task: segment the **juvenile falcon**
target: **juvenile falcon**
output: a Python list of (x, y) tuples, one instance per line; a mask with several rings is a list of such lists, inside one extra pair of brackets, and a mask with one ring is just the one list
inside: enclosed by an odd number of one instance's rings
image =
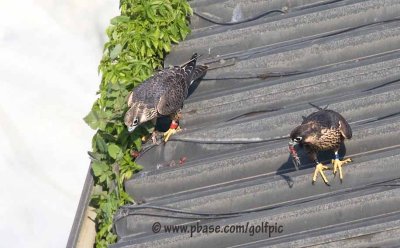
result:
[[(134, 89), (128, 96), (128, 105), (129, 109), (125, 115), (124, 120), (129, 132), (133, 132), (138, 125), (151, 120), (155, 122), (156, 118), (160, 116), (171, 116), (172, 122), (169, 130), (164, 133), (164, 140), (166, 143), (170, 136), (175, 133), (179, 128), (178, 121), (180, 117), (179, 113), (183, 105), (184, 100), (187, 98), (189, 86), (195, 81), (203, 77), (207, 70), (207, 66), (201, 65), (196, 66), (197, 54), (194, 54), (190, 60), (181, 66), (175, 66), (171, 68), (167, 68), (157, 72)], [(151, 139), (156, 143), (156, 136), (154, 131)]]
[(291, 133), (290, 136), (289, 149), (296, 168), (300, 165), (300, 161), (296, 151), (296, 146), (298, 145), (304, 147), (310, 157), (316, 164), (316, 168), (313, 175), (312, 182), (314, 184), (319, 173), (326, 184), (329, 185), (328, 181), (323, 171), (331, 168), (324, 165), (318, 161), (317, 154), (318, 151), (332, 150), (335, 154), (335, 158), (332, 162), (333, 166), (333, 172), (336, 176), (338, 170), (341, 183), (343, 179), (342, 166), (343, 165), (351, 161), (350, 157), (341, 161), (338, 153), (340, 146), (344, 141), (346, 139), (351, 139), (352, 135), (352, 131), (350, 126), (346, 120), (338, 113), (332, 110), (323, 109), (313, 105), (314, 107), (318, 108), (318, 111), (311, 114), (307, 117), (305, 117), (301, 125), (296, 127)]

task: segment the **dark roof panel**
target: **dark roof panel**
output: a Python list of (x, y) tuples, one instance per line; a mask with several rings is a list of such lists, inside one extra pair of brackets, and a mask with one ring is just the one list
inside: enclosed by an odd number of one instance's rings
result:
[[(127, 192), (143, 204), (119, 210), (114, 224), (120, 241), (111, 247), (326, 247), (392, 246), (400, 243), (400, 191), (399, 184), (400, 140), (400, 2), (392, 0), (349, 1), (292, 1), (262, 0), (246, 1), (232, 0), (222, 1), (198, 0), (190, 3), (197, 13), (220, 22), (240, 21), (273, 9), (285, 9), (286, 14), (275, 13), (253, 21), (235, 25), (214, 25), (195, 15), (192, 19), (193, 33), (188, 39), (176, 46), (166, 60), (166, 64), (179, 64), (196, 52), (201, 54), (200, 62), (210, 65), (210, 70), (185, 103), (181, 125), (185, 130), (173, 136), (167, 144), (158, 146), (147, 146), (137, 162), (145, 168), (125, 184)], [(315, 166), (302, 155), (303, 166), (296, 172), (288, 153), (288, 133), (307, 115), (315, 111), (309, 102), (338, 111), (349, 121), (353, 131), (353, 138), (342, 147), (340, 153), (355, 160), (344, 168), (344, 183), (329, 173), (330, 187), (319, 181), (311, 186), (311, 176)], [(263, 221), (283, 225), (285, 232), (271, 236), (242, 234), (196, 234), (191, 238), (189, 234), (153, 233), (150, 228), (155, 221), (164, 224), (192, 224), (198, 222), (202, 224), (225, 225), (259, 224)], [(199, 213), (231, 213), (228, 216), (199, 217), (184, 211)], [(321, 153), (319, 159), (329, 163), (332, 153)], [(185, 156), (186, 163), (178, 163)]]

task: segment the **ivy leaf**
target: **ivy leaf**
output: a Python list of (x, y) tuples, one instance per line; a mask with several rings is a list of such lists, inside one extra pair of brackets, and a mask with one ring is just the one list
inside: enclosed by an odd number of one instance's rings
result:
[(157, 27), (153, 34), (153, 35), (157, 40), (159, 38), (160, 34), (160, 29), (158, 28)]
[(108, 152), (110, 156), (114, 159), (118, 158), (117, 157), (121, 152), (121, 150), (119, 146), (113, 143), (109, 144), (111, 145), (108, 145)]
[(105, 155), (97, 152), (91, 152), (89, 151), (88, 153), (90, 157), (91, 160), (94, 161), (102, 161), (100, 160), (105, 159)]
[(95, 137), (96, 145), (99, 150), (103, 153), (105, 153), (107, 150), (107, 146), (105, 140), (101, 136), (97, 134)]
[(152, 5), (160, 5), (164, 2), (163, 1), (157, 0), (156, 1), (152, 1), (151, 4)]
[(111, 53), (110, 51), (110, 56), (111, 60), (113, 60), (118, 57), (122, 50), (122, 45), (118, 44), (112, 49)]
[(98, 122), (99, 120), (98, 116), (94, 110), (92, 110), (84, 117), (84, 121), (93, 129), (96, 130), (98, 128), (99, 124)]
[(170, 45), (166, 43), (165, 44), (164, 42), (163, 47), (166, 52), (170, 52)]
[(145, 42), (147, 47), (150, 48), (151, 48), (151, 44), (149, 39), (146, 39)]
[(106, 181), (107, 177), (108, 179), (108, 174), (104, 173), (100, 175), (102, 176), (99, 177), (99, 182), (102, 183), (105, 181)]
[(173, 42), (178, 43), (180, 42), (172, 36), (170, 38)]
[(145, 45), (142, 45), (142, 46), (140, 51), (143, 58), (145, 55)]
[(130, 21), (130, 18), (128, 16), (120, 15), (122, 16), (117, 16), (111, 19), (110, 22), (113, 25), (118, 25), (120, 23), (126, 23)]
[(93, 188), (93, 195), (104, 195), (105, 193), (105, 191), (104, 191), (102, 186), (100, 185), (95, 185)]
[(124, 174), (124, 178), (125, 180), (129, 180), (132, 176), (133, 172), (131, 169), (130, 171), (128, 171)]
[(108, 170), (108, 165), (106, 163), (97, 161), (95, 161), (91, 164), (94, 175), (97, 177), (101, 175), (106, 171)]

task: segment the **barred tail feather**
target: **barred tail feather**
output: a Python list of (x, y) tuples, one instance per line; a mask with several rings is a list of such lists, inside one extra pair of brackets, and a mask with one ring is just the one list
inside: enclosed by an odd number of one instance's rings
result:
[(197, 65), (192, 73), (191, 83), (197, 80), (202, 78), (203, 77), (204, 77), (207, 72), (208, 66), (204, 65), (198, 65), (198, 67)]
[(186, 80), (189, 84), (191, 79), (194, 71), (196, 67), (196, 63), (198, 56), (196, 52), (191, 58), (191, 59), (182, 65), (180, 66), (183, 70), (184, 69)]
[(197, 53), (194, 53), (189, 61), (188, 61), (182, 65), (181, 64), (181, 68), (185, 70), (186, 79), (189, 85), (193, 83), (195, 81), (201, 78), (206, 74), (208, 67), (204, 65), (200, 65), (196, 66), (197, 59), (200, 57)]
[(323, 109), (320, 107), (311, 103), (310, 101), (309, 104), (310, 105), (315, 108), (319, 110), (326, 110), (324, 109)]

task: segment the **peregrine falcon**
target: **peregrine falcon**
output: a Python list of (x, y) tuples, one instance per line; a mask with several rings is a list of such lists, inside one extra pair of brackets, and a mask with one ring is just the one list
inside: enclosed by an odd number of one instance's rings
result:
[(307, 117), (305, 117), (301, 125), (296, 127), (290, 134), (289, 150), (297, 169), (300, 164), (300, 161), (296, 151), (296, 146), (300, 146), (304, 147), (310, 157), (316, 164), (316, 168), (313, 175), (312, 182), (314, 184), (319, 173), (326, 184), (329, 185), (328, 181), (323, 171), (331, 168), (328, 167), (319, 162), (317, 156), (318, 151), (332, 150), (335, 154), (335, 158), (332, 162), (333, 166), (333, 172), (336, 176), (338, 170), (341, 183), (343, 179), (342, 165), (352, 161), (350, 158), (345, 159), (341, 161), (338, 153), (340, 146), (344, 141), (346, 139), (351, 139), (352, 135), (352, 131), (350, 126), (346, 120), (338, 113), (332, 110), (323, 109), (313, 105), (314, 107), (318, 108), (318, 111), (311, 114)]
[[(175, 66), (171, 68), (167, 68), (159, 71), (142, 83), (131, 92), (128, 97), (128, 110), (125, 115), (124, 122), (127, 127), (129, 132), (133, 132), (138, 125), (151, 120), (155, 122), (156, 118), (160, 116), (171, 116), (172, 122), (169, 130), (164, 135), (164, 140), (166, 143), (170, 136), (180, 130), (178, 122), (180, 117), (180, 111), (183, 106), (184, 101), (188, 95), (189, 86), (195, 81), (203, 77), (207, 70), (207, 66), (203, 65), (196, 65), (197, 54), (194, 54), (189, 61), (180, 66)], [(154, 143), (156, 143), (155, 132), (153, 132), (152, 138)]]

